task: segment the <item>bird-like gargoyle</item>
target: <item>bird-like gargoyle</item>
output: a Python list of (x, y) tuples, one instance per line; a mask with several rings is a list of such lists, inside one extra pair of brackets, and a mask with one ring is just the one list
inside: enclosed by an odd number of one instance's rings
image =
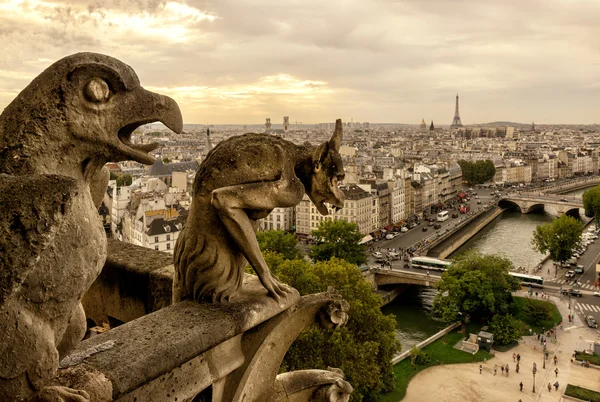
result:
[(194, 194), (187, 222), (177, 241), (174, 253), (175, 273), (173, 287), (173, 300), (178, 301), (187, 299), (199, 301), (204, 300), (225, 301), (239, 291), (242, 285), (245, 266), (249, 261), (269, 295), (278, 300), (290, 290), (273, 277), (262, 255), (256, 238), (257, 220), (266, 217), (274, 208), (296, 206), (306, 193), (323, 216), (328, 214), (326, 203), (341, 209), (345, 200), (337, 182), (344, 179), (344, 170), (339, 150), (342, 139), (342, 122), (338, 118), (332, 138), (317, 147), (306, 145), (296, 145), (279, 137), (267, 134), (249, 134), (233, 137), (220, 143), (209, 153), (197, 172), (193, 186)]
[[(0, 116), (0, 399), (14, 401), (31, 399), (42, 400), (85, 401), (86, 392), (46, 385), (56, 374), (59, 360), (81, 340), (87, 327), (81, 299), (100, 272), (106, 259), (106, 237), (97, 212), (108, 178), (103, 166), (106, 162), (129, 160), (150, 164), (155, 160), (147, 154), (157, 145), (133, 145), (130, 140), (132, 132), (143, 124), (160, 121), (178, 134), (182, 129), (182, 118), (177, 104), (170, 98), (147, 91), (140, 86), (139, 80), (132, 68), (116, 59), (100, 54), (80, 53), (59, 60), (39, 75), (8, 106)], [(103, 183), (99, 191), (89, 191), (98, 182)]]

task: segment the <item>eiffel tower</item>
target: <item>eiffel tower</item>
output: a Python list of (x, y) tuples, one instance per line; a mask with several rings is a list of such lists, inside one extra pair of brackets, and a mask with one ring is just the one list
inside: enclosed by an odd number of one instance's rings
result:
[(458, 128), (463, 127), (460, 117), (459, 112), (459, 97), (457, 93), (456, 97), (456, 101), (455, 112), (452, 124), (451, 123), (450, 128)]

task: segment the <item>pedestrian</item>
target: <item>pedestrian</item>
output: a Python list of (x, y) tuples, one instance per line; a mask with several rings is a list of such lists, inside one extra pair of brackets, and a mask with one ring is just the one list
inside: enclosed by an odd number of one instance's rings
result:
[(497, 374), (497, 365), (495, 365), (494, 368), (494, 376), (498, 375)]
[(520, 366), (518, 362), (516, 365), (516, 373), (519, 373)]
[(513, 353), (513, 362), (516, 362), (516, 355), (517, 354)]
[(556, 377), (557, 377), (559, 370), (558, 368), (555, 368), (554, 372), (555, 372)]
[(504, 372), (505, 368), (504, 365), (501, 365), (502, 376), (503, 374), (504, 376)]
[(481, 363), (479, 367), (480, 373), (481, 375), (482, 373), (482, 367)]
[(549, 382), (547, 386), (549, 392), (551, 392), (551, 390), (552, 386), (550, 382)]
[(519, 353), (518, 355), (517, 353), (517, 362), (520, 362), (520, 358), (521, 358)]
[(559, 385), (558, 381), (554, 383), (554, 386), (556, 390), (557, 391), (559, 387)]
[(540, 338), (540, 333), (538, 333), (537, 335), (537, 339), (539, 342)]
[(554, 355), (554, 364), (557, 365), (558, 360), (556, 355), (555, 357)]
[(507, 363), (506, 368), (506, 375), (508, 378), (509, 371), (509, 367)]
[(519, 386), (520, 388), (521, 393), (523, 388), (523, 384), (524, 383), (520, 382)]

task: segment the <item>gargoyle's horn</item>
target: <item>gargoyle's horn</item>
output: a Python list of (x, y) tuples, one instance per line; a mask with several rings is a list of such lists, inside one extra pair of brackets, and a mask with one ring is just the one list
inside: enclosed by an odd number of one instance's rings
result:
[(343, 132), (342, 121), (341, 119), (337, 119), (336, 122), (335, 130), (332, 137), (329, 142), (330, 146), (338, 153), (342, 142), (342, 136)]

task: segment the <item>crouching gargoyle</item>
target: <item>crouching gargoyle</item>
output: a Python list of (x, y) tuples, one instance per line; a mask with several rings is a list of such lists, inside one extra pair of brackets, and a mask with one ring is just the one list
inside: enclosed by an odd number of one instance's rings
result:
[[(59, 60), (38, 76), (8, 106), (0, 116), (0, 399), (12, 401), (26, 400), (87, 401), (87, 392), (47, 385), (57, 372), (59, 360), (81, 340), (87, 327), (81, 299), (101, 271), (106, 258), (106, 236), (97, 212), (108, 178), (103, 166), (106, 162), (129, 160), (150, 164), (155, 160), (147, 154), (157, 145), (133, 145), (130, 140), (132, 132), (143, 124), (160, 121), (177, 133), (182, 131), (182, 118), (177, 104), (170, 98), (144, 90), (132, 68), (111, 57), (90, 53), (80, 53)], [(91, 191), (91, 185), (100, 190)]]
[(256, 238), (257, 220), (266, 217), (274, 208), (296, 206), (306, 193), (322, 215), (328, 215), (327, 203), (338, 209), (343, 207), (344, 197), (338, 186), (338, 182), (344, 179), (344, 170), (339, 150), (342, 139), (342, 122), (338, 119), (331, 139), (316, 147), (309, 145), (296, 145), (279, 137), (266, 134), (249, 134), (233, 137), (218, 144), (208, 155), (198, 170), (193, 187), (194, 194), (187, 222), (177, 241), (174, 253), (175, 273), (173, 287), (173, 298), (175, 302), (188, 299), (199, 301), (205, 299), (222, 302), (235, 295), (241, 289), (245, 266), (249, 261), (270, 296), (278, 301), (289, 289), (273, 277), (262, 255)]

